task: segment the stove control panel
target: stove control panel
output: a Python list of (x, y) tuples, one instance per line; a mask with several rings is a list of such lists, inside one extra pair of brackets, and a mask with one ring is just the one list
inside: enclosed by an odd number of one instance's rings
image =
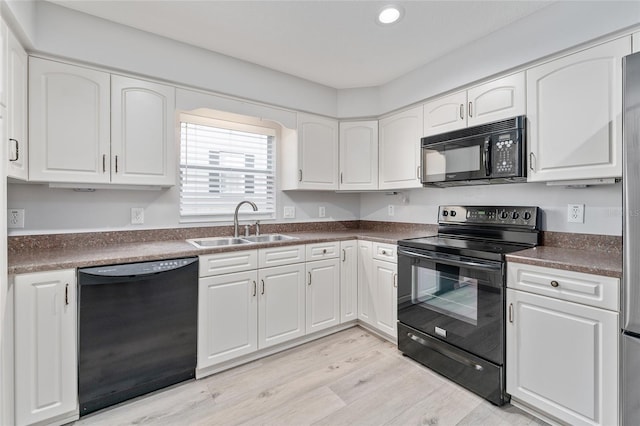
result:
[(441, 224), (483, 224), (501, 226), (518, 226), (534, 228), (538, 225), (539, 207), (510, 206), (440, 206), (438, 222)]

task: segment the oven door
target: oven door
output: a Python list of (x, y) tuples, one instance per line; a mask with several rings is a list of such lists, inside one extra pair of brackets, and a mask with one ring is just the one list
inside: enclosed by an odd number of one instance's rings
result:
[(398, 321), (408, 326), (497, 364), (502, 365), (504, 356), (504, 297), (503, 262), (489, 261), (444, 253), (401, 247), (398, 251)]
[(422, 143), (421, 162), (422, 175), (421, 179), (422, 183), (428, 183), (480, 179), (486, 179), (490, 174), (491, 141), (489, 137), (483, 136), (478, 136), (452, 141), (448, 141), (430, 144)]

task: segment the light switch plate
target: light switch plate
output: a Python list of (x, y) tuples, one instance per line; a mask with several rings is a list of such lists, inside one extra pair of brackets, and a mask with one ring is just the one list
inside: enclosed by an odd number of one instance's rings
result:
[(295, 218), (295, 207), (293, 206), (286, 206), (284, 207), (283, 216), (285, 218)]
[(567, 221), (571, 223), (584, 223), (584, 216), (585, 204), (569, 204), (568, 207), (567, 217)]
[(131, 224), (144, 224), (144, 208), (131, 208)]
[(326, 211), (325, 206), (319, 206), (319, 210), (318, 217), (320, 218), (324, 218), (326, 215)]
[(389, 206), (388, 204), (388, 216), (394, 216), (395, 212), (395, 210), (394, 205), (390, 204)]

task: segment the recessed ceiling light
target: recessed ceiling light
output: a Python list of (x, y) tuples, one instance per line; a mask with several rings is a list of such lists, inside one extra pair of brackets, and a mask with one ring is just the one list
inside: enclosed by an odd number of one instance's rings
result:
[(391, 24), (397, 22), (402, 16), (402, 9), (398, 6), (393, 5), (389, 5), (382, 8), (379, 13), (378, 18), (378, 22), (382, 24)]

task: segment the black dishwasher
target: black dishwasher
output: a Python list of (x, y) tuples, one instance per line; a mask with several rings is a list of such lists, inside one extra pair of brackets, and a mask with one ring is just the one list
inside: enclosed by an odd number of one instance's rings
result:
[(195, 377), (197, 348), (198, 257), (78, 269), (79, 298), (79, 360), (78, 371), (80, 416), (126, 400)]

